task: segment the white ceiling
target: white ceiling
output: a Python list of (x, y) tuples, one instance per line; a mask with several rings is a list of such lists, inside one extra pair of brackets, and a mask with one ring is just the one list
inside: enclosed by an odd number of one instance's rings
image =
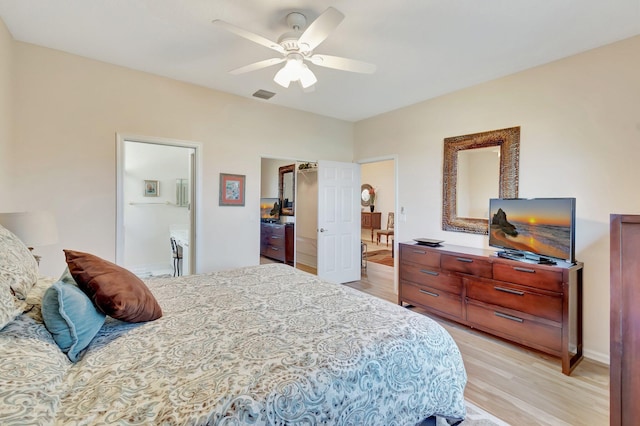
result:
[[(640, 34), (640, 0), (269, 0), (0, 0), (0, 16), (15, 39), (247, 97), (259, 89), (275, 92), (275, 96), (266, 102), (350, 121), (356, 121), (629, 37)], [(346, 57), (376, 64), (377, 72), (371, 75), (357, 74), (309, 65), (319, 79), (314, 92), (306, 93), (296, 84), (284, 89), (272, 81), (280, 65), (241, 75), (230, 75), (227, 71), (279, 55), (275, 52), (210, 24), (213, 19), (220, 19), (273, 40), (288, 30), (284, 17), (291, 11), (303, 12), (311, 22), (330, 5), (347, 17), (314, 52)]]

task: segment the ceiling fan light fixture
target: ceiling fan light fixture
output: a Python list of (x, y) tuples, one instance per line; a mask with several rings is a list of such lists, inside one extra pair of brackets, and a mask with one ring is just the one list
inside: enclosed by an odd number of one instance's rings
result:
[(341, 23), (345, 16), (333, 7), (329, 7), (308, 25), (306, 16), (299, 12), (293, 12), (287, 15), (286, 20), (291, 30), (281, 35), (276, 42), (226, 22), (217, 19), (213, 21), (215, 25), (248, 40), (278, 52), (282, 56), (256, 62), (230, 71), (234, 75), (262, 69), (285, 62), (284, 66), (276, 73), (273, 79), (278, 84), (285, 88), (289, 88), (291, 81), (297, 81), (306, 92), (313, 90), (313, 86), (317, 81), (315, 74), (307, 67), (304, 61), (309, 61), (315, 65), (327, 68), (358, 73), (370, 74), (376, 71), (376, 65), (356, 60), (328, 55), (318, 55), (313, 53), (314, 49), (324, 41), (337, 26)]
[(313, 72), (308, 68), (306, 64), (302, 64), (300, 71), (299, 78), (301, 84), (303, 88), (307, 88), (313, 85), (317, 82), (317, 79)]
[(288, 88), (292, 80), (290, 71), (288, 70), (286, 65), (280, 69), (276, 74), (274, 77), (274, 81), (278, 84), (285, 88)]
[(299, 81), (303, 88), (308, 88), (317, 82), (317, 79), (313, 72), (304, 64), (301, 55), (291, 55), (287, 58), (286, 65), (278, 71), (274, 77), (274, 81), (278, 84), (286, 88), (288, 88), (292, 81)]

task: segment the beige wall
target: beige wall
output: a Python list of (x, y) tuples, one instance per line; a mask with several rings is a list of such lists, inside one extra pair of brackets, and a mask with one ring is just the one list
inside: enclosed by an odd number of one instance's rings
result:
[[(60, 244), (37, 249), (44, 255), (41, 269), (44, 274), (59, 275), (64, 267), (63, 248), (88, 251), (110, 260), (115, 259), (116, 188), (116, 132), (128, 134), (202, 142), (202, 200), (199, 212), (197, 272), (201, 272), (259, 263), (259, 212), (261, 156), (348, 161), (352, 159), (353, 124), (271, 105), (136, 71), (32, 45), (17, 42), (13, 45), (15, 53), (15, 120), (16, 150), (12, 160), (15, 166), (16, 196), (26, 209), (50, 208), (55, 212), (59, 227)], [(220, 172), (246, 175), (246, 207), (218, 207), (218, 185)]]
[(12, 125), (13, 121), (13, 98), (12, 94), (13, 72), (13, 40), (4, 23), (0, 20), (0, 212), (11, 211), (15, 208), (12, 204), (12, 194), (10, 188), (12, 181), (12, 162), (10, 158), (11, 145), (13, 141)]
[(640, 213), (640, 165), (640, 36), (627, 40), (366, 120), (357, 123), (355, 131), (355, 159), (398, 153), (399, 181), (399, 206), (405, 206), (406, 220), (399, 229), (398, 241), (407, 241), (417, 236), (439, 238), (455, 244), (486, 247), (488, 237), (441, 231), (442, 168), (443, 138), (521, 125), (520, 197), (577, 197), (577, 258), (584, 263), (585, 351), (588, 356), (607, 361), (609, 349), (609, 213)]
[(295, 164), (295, 160), (289, 159), (283, 159), (263, 158), (261, 161), (261, 186), (260, 197), (267, 198), (279, 198), (279, 167)]

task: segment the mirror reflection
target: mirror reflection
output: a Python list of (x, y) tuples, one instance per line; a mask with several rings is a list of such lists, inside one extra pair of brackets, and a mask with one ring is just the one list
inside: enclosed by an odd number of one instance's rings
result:
[(499, 147), (486, 147), (475, 149), (463, 150), (458, 152), (457, 185), (457, 216), (468, 218), (488, 218), (488, 199), (499, 197), (500, 151)]
[(295, 181), (294, 177), (295, 167), (295, 163), (287, 166), (283, 166), (279, 168), (279, 198), (281, 202), (281, 215), (290, 216), (294, 216), (295, 194)]

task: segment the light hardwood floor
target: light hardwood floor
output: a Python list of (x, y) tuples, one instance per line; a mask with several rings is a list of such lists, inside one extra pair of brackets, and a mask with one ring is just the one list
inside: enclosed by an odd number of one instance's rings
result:
[[(478, 331), (432, 316), (437, 321), (450, 333), (460, 348), (468, 375), (465, 397), (480, 407), (512, 425), (552, 425), (593, 426), (609, 424), (609, 366), (587, 359), (583, 360), (569, 377), (561, 373), (561, 360), (508, 343)], [(369, 262), (361, 280), (346, 285), (397, 304), (397, 297), (393, 289), (393, 268)], [(417, 307), (411, 309), (424, 315)]]

